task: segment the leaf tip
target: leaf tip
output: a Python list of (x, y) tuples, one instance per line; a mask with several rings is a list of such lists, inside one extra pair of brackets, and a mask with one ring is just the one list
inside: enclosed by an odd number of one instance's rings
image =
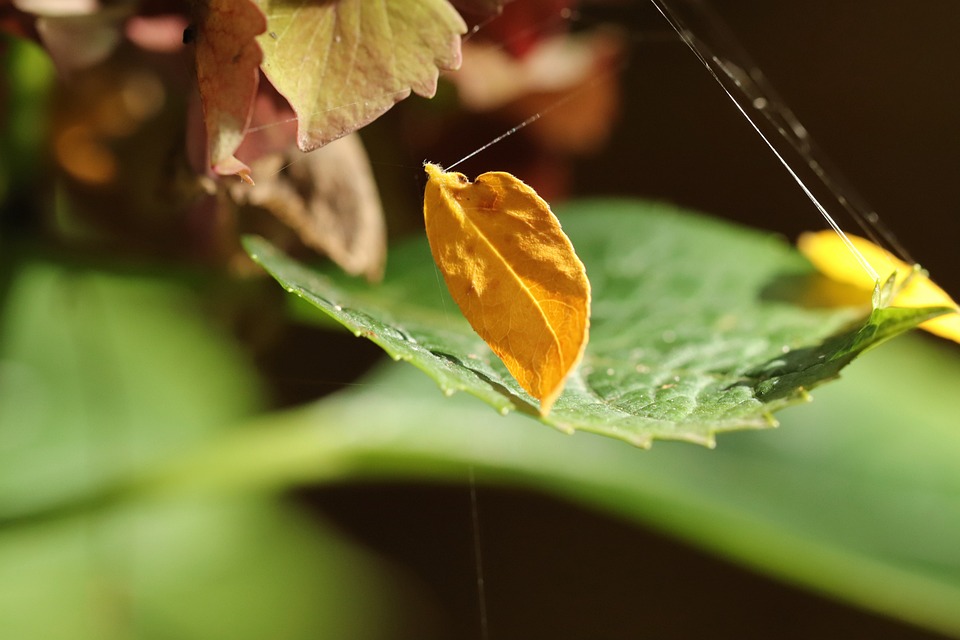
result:
[(446, 171), (443, 167), (437, 164), (429, 162), (424, 162), (424, 169), (428, 177), (428, 184), (432, 184), (439, 187), (452, 185), (456, 184), (467, 185), (471, 184), (469, 179), (462, 173)]
[(559, 387), (548, 395), (540, 399), (540, 406), (539, 411), (541, 418), (547, 418), (559, 394), (562, 389), (563, 385), (560, 385)]

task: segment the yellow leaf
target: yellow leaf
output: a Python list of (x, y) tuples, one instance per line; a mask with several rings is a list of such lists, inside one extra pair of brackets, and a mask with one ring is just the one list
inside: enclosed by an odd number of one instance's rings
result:
[(483, 338), (525, 390), (540, 401), (540, 414), (547, 415), (563, 388), (567, 376), (580, 360), (589, 335), (590, 286), (584, 267), (547, 203), (531, 188), (507, 172), (484, 173), (472, 184), (463, 174), (443, 171), (438, 165), (424, 165), (429, 177), (424, 199), (426, 232), (434, 259), (444, 277), (450, 293), (475, 331)]
[[(894, 257), (888, 252), (866, 239), (847, 234), (853, 244), (884, 281), (895, 272), (894, 294), (890, 305), (901, 307), (915, 307), (938, 306), (951, 307), (960, 311), (956, 302), (923, 272)], [(834, 231), (821, 231), (802, 234), (797, 243), (800, 250), (820, 272), (834, 280), (852, 285), (868, 292), (872, 292), (876, 284)], [(921, 323), (920, 328), (960, 343), (960, 315), (952, 313)]]

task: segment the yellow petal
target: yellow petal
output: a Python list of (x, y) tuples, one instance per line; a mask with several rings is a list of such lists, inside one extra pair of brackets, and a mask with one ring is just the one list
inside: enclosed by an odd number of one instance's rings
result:
[[(880, 276), (882, 282), (892, 274), (896, 273), (892, 306), (910, 307), (945, 306), (960, 310), (956, 302), (924, 273), (898, 259), (868, 240), (854, 235), (847, 234), (849, 239)], [(875, 283), (835, 232), (831, 231), (803, 233), (797, 243), (800, 250), (821, 273), (834, 280), (853, 285), (867, 292), (873, 292)], [(942, 316), (921, 324), (919, 328), (960, 343), (960, 315), (955, 313)]]
[(433, 164), (424, 165), (429, 178), (424, 199), (426, 232), (434, 259), (444, 277), (451, 294), (474, 329), (504, 363), (521, 387), (540, 401), (540, 414), (547, 415), (563, 388), (567, 376), (580, 360), (588, 338), (590, 290), (584, 267), (547, 203), (524, 183), (506, 172), (483, 173), (473, 184), (463, 174), (445, 171)]

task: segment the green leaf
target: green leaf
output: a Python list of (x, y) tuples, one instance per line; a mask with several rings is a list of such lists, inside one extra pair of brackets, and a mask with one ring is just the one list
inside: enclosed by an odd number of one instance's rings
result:
[(0, 625), (6, 638), (57, 640), (119, 640), (175, 638), (182, 640), (236, 640), (337, 638), (342, 640), (393, 639), (396, 629), (425, 609), (413, 580), (399, 580), (394, 570), (302, 512), (258, 498), (219, 496), (215, 499), (129, 504), (110, 510), (25, 524), (0, 529)]
[(109, 272), (36, 260), (19, 262), (7, 275), (0, 336), (0, 637), (81, 640), (163, 638), (198, 640), (282, 638), (286, 640), (394, 638), (395, 630), (424, 611), (417, 584), (324, 526), (316, 517), (258, 495), (204, 496), (182, 491), (175, 500), (103, 500), (98, 498), (143, 498), (110, 489), (172, 458), (189, 456), (259, 409), (261, 392), (249, 362), (205, 315), (210, 299), (171, 279)]
[(406, 365), (387, 364), (345, 391), (295, 411), (265, 416), (199, 456), (160, 473), (153, 487), (164, 493), (186, 487), (224, 490), (282, 488), (291, 484), (415, 480), (466, 482), (473, 475), (479, 483), (531, 488), (650, 525), (756, 569), (866, 608), (960, 637), (960, 503), (960, 467), (955, 463), (960, 440), (955, 418), (960, 412), (960, 362), (955, 351), (938, 351), (919, 339), (904, 339), (868, 354), (845, 374), (845, 383), (821, 390), (815, 403), (783, 412), (784, 430), (728, 435), (714, 451), (667, 442), (643, 454), (608, 438), (563, 435), (544, 429), (525, 428), (520, 416), (499, 417), (464, 397), (442, 399)]
[(157, 278), (103, 272), (32, 260), (15, 266), (0, 320), (0, 519), (45, 509), (87, 495), (144, 466), (196, 445), (223, 427), (251, 414), (261, 403), (259, 387), (251, 368), (228, 340), (204, 319), (199, 298), (183, 287)]
[[(833, 377), (860, 352), (944, 311), (937, 309), (879, 309), (863, 321), (864, 308), (836, 308), (827, 305), (833, 285), (815, 274), (809, 264), (781, 239), (679, 211), (668, 206), (633, 202), (601, 201), (569, 206), (558, 213), (586, 268), (594, 290), (590, 341), (584, 358), (545, 422), (568, 432), (580, 428), (648, 447), (653, 438), (686, 440), (711, 445), (717, 431), (773, 426), (772, 412), (806, 396), (806, 390)], [(381, 345), (393, 358), (408, 360), (434, 378), (446, 394), (465, 389), (505, 413), (513, 409), (536, 415), (534, 403), (469, 326), (449, 298), (435, 270), (425, 240), (401, 246), (390, 255), (388, 278), (376, 289), (301, 266), (262, 241), (251, 237), (246, 242), (247, 251), (290, 291), (311, 302), (351, 329)]]
[(314, 149), (368, 124), (413, 91), (422, 96), (432, 97), (436, 90), (439, 70), (456, 69), (460, 64), (460, 35), (467, 31), (463, 20), (446, 0), (392, 0), (388, 2), (371, 2), (364, 0), (339, 0), (335, 2), (313, 2), (309, 0), (258, 0), (267, 18), (267, 33), (257, 37), (265, 55), (261, 67), (273, 85), (290, 103), (298, 117), (298, 144), (304, 152)]

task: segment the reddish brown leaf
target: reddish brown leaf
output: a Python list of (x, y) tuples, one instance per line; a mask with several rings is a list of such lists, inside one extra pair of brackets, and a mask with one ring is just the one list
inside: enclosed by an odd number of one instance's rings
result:
[(256, 4), (250, 0), (204, 0), (196, 5), (196, 22), (197, 28), (196, 61), (198, 84), (203, 104), (205, 125), (207, 134), (210, 166), (220, 175), (236, 174), (246, 181), (251, 182), (249, 168), (233, 155), (243, 140), (251, 118), (259, 79), (259, 66), (263, 56), (262, 51), (254, 38), (266, 30), (266, 19)]

